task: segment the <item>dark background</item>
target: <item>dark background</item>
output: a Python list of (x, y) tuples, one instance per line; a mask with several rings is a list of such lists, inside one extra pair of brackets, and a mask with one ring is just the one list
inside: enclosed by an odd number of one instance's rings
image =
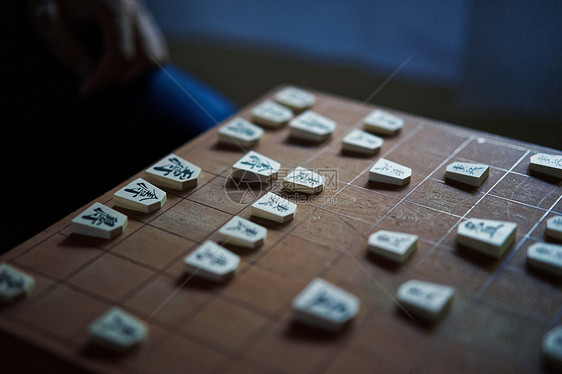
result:
[(242, 107), (279, 84), (286, 83), (309, 87), (363, 101), (379, 90), (370, 103), (401, 110), (558, 149), (562, 149), (562, 2), (554, 1), (400, 0), (299, 1), (217, 0), (210, 2), (185, 2), (174, 0), (151, 0), (147, 3), (168, 39), (173, 60), (221, 90)]

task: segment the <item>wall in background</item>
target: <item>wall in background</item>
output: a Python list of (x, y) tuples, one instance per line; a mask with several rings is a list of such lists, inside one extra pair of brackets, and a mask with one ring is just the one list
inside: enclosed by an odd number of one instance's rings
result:
[[(505, 122), (496, 126), (507, 126), (516, 119), (521, 125), (510, 133), (492, 128), (491, 131), (530, 140), (551, 137), (554, 130), (560, 140), (547, 142), (551, 146), (562, 149), (562, 2), (551, 0), (513, 2), (504, 0), (490, 2), (474, 0), (428, 1), (368, 1), (364, 0), (334, 1), (262, 1), (254, 0), (195, 2), (176, 0), (148, 0), (148, 4), (167, 36), (174, 40), (182, 40), (192, 45), (201, 45), (233, 51), (237, 50), (277, 57), (279, 61), (300, 61), (307, 65), (331, 68), (336, 72), (352, 69), (360, 74), (375, 76), (377, 85), (399, 70), (391, 81), (418, 87), (440, 88), (447, 92), (447, 100), (431, 103), (421, 102), (434, 107), (417, 113), (483, 129), (493, 122)], [(218, 74), (243, 74), (248, 86), (261, 84), (245, 69), (234, 71), (228, 67), (228, 61), (222, 61), (220, 66), (215, 62)], [(407, 90), (402, 90), (404, 105), (392, 105), (400, 109), (413, 110), (407, 101), (418, 100), (420, 95), (408, 96)], [(325, 75), (323, 86), (344, 87), (340, 77)], [(440, 116), (439, 109), (444, 105), (448, 106)], [(335, 93), (348, 95), (345, 88)], [(475, 118), (484, 124), (470, 124)], [(524, 128), (526, 123), (534, 125), (529, 129)], [(536, 137), (531, 131), (544, 133)], [(279, 83), (288, 81), (285, 75)], [(363, 96), (364, 87), (358, 88)]]
[(173, 0), (158, 1), (152, 0), (149, 5), (167, 35), (176, 38), (185, 38), (257, 49), (330, 65), (347, 65), (360, 69), (391, 73), (413, 56), (403, 67), (400, 75), (409, 79), (426, 80), (448, 83), (458, 81), (462, 73), (463, 55), (466, 48), (468, 20), (470, 16), (470, 5), (463, 0), (439, 1), (329, 1), (265, 1), (255, 0), (192, 2)]

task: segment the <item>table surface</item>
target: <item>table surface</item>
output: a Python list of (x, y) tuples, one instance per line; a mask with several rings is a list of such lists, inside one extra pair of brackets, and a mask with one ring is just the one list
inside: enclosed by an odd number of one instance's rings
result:
[[(404, 129), (398, 136), (386, 138), (379, 155), (360, 157), (341, 153), (341, 138), (352, 128), (361, 128), (363, 118), (375, 107), (314, 91), (318, 98), (312, 109), (339, 123), (332, 139), (315, 146), (290, 140), (287, 126), (267, 131), (254, 150), (280, 162), (284, 171), (300, 165), (328, 176), (325, 190), (316, 196), (299, 195), (297, 217), (284, 225), (253, 219), (269, 228), (266, 243), (256, 251), (227, 247), (242, 257), (238, 273), (228, 282), (216, 285), (185, 276), (183, 258), (206, 239), (216, 239), (219, 227), (235, 215), (250, 218), (249, 206), (262, 191), (238, 189), (229, 177), (231, 167), (247, 150), (219, 146), (216, 127), (175, 151), (177, 155), (203, 168), (198, 187), (184, 192), (168, 190), (168, 200), (162, 209), (148, 215), (120, 209), (130, 218), (125, 233), (109, 241), (72, 234), (69, 221), (85, 207), (2, 256), (2, 260), (36, 277), (36, 287), (28, 297), (0, 309), (0, 328), (9, 341), (25, 342), (60, 359), (93, 371), (114, 372), (344, 372), (535, 372), (547, 369), (541, 359), (541, 346), (544, 333), (561, 322), (562, 312), (561, 281), (525, 267), (526, 248), (533, 243), (545, 240), (546, 219), (562, 214), (562, 183), (528, 174), (529, 157), (537, 151), (554, 153), (558, 151), (392, 111), (405, 119)], [(340, 334), (327, 334), (292, 323), (291, 301), (314, 277), (321, 277), (360, 297), (361, 309), (354, 323)], [(111, 355), (88, 344), (87, 326), (111, 306), (118, 306), (147, 322), (150, 329), (148, 340), (127, 354)], [(395, 298), (399, 285), (412, 278), (454, 286), (457, 292), (451, 308), (440, 322), (429, 326), (413, 320), (400, 311)], [(516, 242), (501, 259), (492, 259), (455, 246), (457, 224), (470, 217), (511, 221), (519, 224)], [(368, 236), (380, 228), (420, 235), (418, 249), (407, 262), (398, 267), (366, 254)], [(444, 183), (445, 166), (454, 161), (480, 162), (491, 165), (489, 177), (479, 189), (464, 189)], [(401, 188), (382, 188), (368, 183), (368, 168), (381, 156), (412, 168), (411, 183)], [(113, 208), (112, 193), (142, 172), (95, 200)], [(273, 95), (273, 90), (237, 115), (249, 119), (252, 106)], [(270, 188), (279, 193), (278, 182)]]

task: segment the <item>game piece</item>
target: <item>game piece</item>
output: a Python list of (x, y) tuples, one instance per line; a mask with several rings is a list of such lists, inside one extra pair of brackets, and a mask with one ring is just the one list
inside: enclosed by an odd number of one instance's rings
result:
[(542, 349), (543, 355), (547, 363), (560, 370), (562, 370), (562, 326), (557, 326), (546, 333), (543, 339)]
[(430, 322), (434, 322), (440, 318), (445, 312), (452, 301), (455, 291), (454, 287), (418, 280), (411, 280), (404, 283), (398, 288), (397, 299), (404, 307), (409, 312), (413, 315), (423, 320)]
[(252, 122), (263, 126), (272, 127), (278, 127), (287, 122), (293, 117), (293, 112), (288, 108), (276, 103), (271, 100), (266, 100), (254, 108), (251, 113), (251, 118)]
[(392, 114), (385, 112), (381, 110), (373, 110), (364, 120), (364, 130), (380, 135), (384, 135), (386, 136), (393, 135), (399, 132), (403, 127), (404, 122), (403, 119)]
[(280, 104), (284, 105), (297, 112), (310, 108), (314, 104), (315, 100), (315, 96), (303, 90), (299, 89), (295, 87), (290, 86), (285, 88), (280, 91), (275, 95), (274, 100)]
[(184, 190), (196, 187), (201, 170), (200, 168), (194, 165), (172, 153), (165, 157), (145, 171), (148, 180), (158, 186), (178, 190)]
[(277, 177), (281, 164), (269, 158), (254, 151), (250, 151), (233, 165), (232, 170), (231, 177), (242, 181), (251, 182), (257, 182), (268, 183), (277, 178)]
[(507, 248), (512, 244), (516, 237), (517, 227), (517, 223), (489, 220), (471, 218), (459, 224), (458, 228), (456, 241), (458, 243), (491, 256), (498, 258), (502, 256)]
[(109, 239), (117, 236), (123, 233), (127, 225), (128, 221), (127, 216), (104, 205), (97, 202), (75, 217), (71, 222), (71, 228), (73, 233), (106, 239)]
[(357, 129), (353, 129), (343, 138), (342, 143), (342, 149), (346, 151), (370, 155), (378, 152), (383, 144), (383, 139), (379, 137), (364, 131)]
[(418, 237), (417, 235), (382, 230), (378, 231), (378, 232), (371, 234), (368, 240), (369, 250), (371, 252), (393, 261), (400, 263), (404, 263), (416, 249)]
[(12, 302), (19, 297), (25, 294), (30, 294), (34, 286), (34, 278), (27, 274), (5, 263), (0, 263), (0, 301), (6, 303)]
[(320, 278), (314, 278), (303, 291), (292, 300), (292, 307), (295, 312), (295, 321), (318, 328), (330, 331), (339, 331), (350, 321), (356, 316), (359, 310), (360, 302), (358, 298), (348, 292), (343, 290)]
[(243, 148), (249, 148), (255, 146), (263, 136), (265, 130), (240, 117), (236, 117), (222, 126), (220, 128), (218, 132), (219, 142), (224, 144), (237, 146)]
[(283, 180), (283, 187), (291, 191), (312, 194), (320, 192), (324, 189), (325, 179), (326, 178), (321, 175), (309, 170), (302, 167), (298, 166), (286, 176)]
[(147, 335), (148, 329), (147, 325), (131, 315), (116, 307), (113, 307), (105, 313), (90, 325), (89, 332), (92, 343), (108, 348), (119, 351), (123, 351), (129, 349), (145, 340)]
[(306, 141), (319, 142), (323, 141), (330, 137), (335, 130), (337, 126), (335, 122), (313, 111), (308, 110), (292, 120), (291, 121), (289, 127), (291, 137), (304, 140)]
[(154, 212), (162, 207), (166, 201), (167, 197), (166, 192), (154, 186), (141, 178), (138, 178), (113, 194), (113, 199), (116, 206), (137, 211), (144, 213)]
[(553, 239), (562, 240), (562, 216), (554, 216), (556, 217), (552, 217), (547, 220), (546, 235), (551, 238)]
[(445, 178), (472, 186), (479, 187), (487, 178), (489, 174), (489, 165), (475, 163), (459, 162), (454, 162), (446, 166), (446, 171)]
[(194, 251), (184, 258), (184, 262), (186, 265), (186, 272), (190, 274), (216, 282), (220, 282), (237, 271), (240, 260), (239, 256), (229, 251), (212, 241), (207, 240)]
[(238, 216), (236, 216), (221, 227), (218, 233), (219, 235), (219, 240), (225, 244), (229, 244), (242, 247), (253, 249), (257, 248), (264, 244), (267, 234), (267, 229), (257, 224)]
[(549, 244), (545, 243), (535, 243), (528, 247), (527, 254), (527, 263), (540, 269), (558, 276), (562, 276), (562, 245)]
[(410, 182), (411, 174), (412, 170), (407, 167), (383, 158), (380, 158), (372, 167), (369, 172), (369, 181), (401, 186)]
[(276, 222), (283, 223), (292, 220), (295, 216), (297, 209), (297, 205), (269, 191), (268, 193), (251, 205), (251, 215)]
[(542, 153), (538, 153), (530, 157), (530, 162), (529, 169), (539, 173), (545, 174), (553, 177), (562, 179), (562, 155), (546, 154)]

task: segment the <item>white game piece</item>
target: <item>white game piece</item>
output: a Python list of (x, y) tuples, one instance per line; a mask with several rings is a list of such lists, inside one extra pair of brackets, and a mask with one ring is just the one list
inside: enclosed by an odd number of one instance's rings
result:
[(369, 181), (401, 186), (410, 182), (412, 170), (407, 167), (383, 158), (380, 158), (372, 167), (369, 172)]
[(295, 216), (297, 209), (297, 205), (269, 191), (268, 193), (251, 205), (251, 215), (276, 222), (283, 223), (292, 220)]
[(417, 246), (418, 237), (417, 235), (381, 230), (369, 236), (368, 243), (369, 247), (368, 248), (371, 252), (393, 261), (400, 263), (403, 263), (415, 250)]
[(260, 247), (265, 242), (267, 234), (267, 229), (257, 224), (238, 216), (236, 216), (221, 227), (218, 233), (219, 235), (219, 240), (224, 243), (247, 248), (254, 249)]
[(446, 171), (445, 178), (472, 186), (479, 187), (487, 178), (489, 174), (489, 165), (475, 163), (459, 162), (454, 162), (446, 166)]
[(338, 125), (333, 121), (313, 111), (309, 110), (292, 119), (289, 126), (290, 136), (307, 141), (320, 142), (325, 140), (332, 135)]
[(244, 119), (239, 117), (236, 117), (222, 126), (220, 128), (218, 132), (219, 142), (224, 144), (237, 146), (244, 148), (249, 148), (256, 145), (262, 137), (264, 133), (263, 129)]
[(546, 333), (543, 339), (542, 349), (543, 355), (546, 361), (551, 365), (559, 369), (562, 369), (562, 326), (557, 326)]
[(251, 113), (251, 120), (257, 124), (269, 127), (278, 127), (287, 122), (293, 117), (293, 112), (289, 109), (271, 100), (266, 100), (254, 108)]
[(342, 141), (342, 149), (347, 151), (364, 154), (373, 154), (380, 150), (380, 149), (383, 144), (383, 139), (377, 136), (358, 129), (354, 129), (344, 137)]
[(137, 211), (144, 213), (154, 212), (162, 207), (166, 201), (167, 197), (166, 192), (158, 188), (141, 178), (138, 178), (113, 194), (113, 199), (116, 206)]
[(411, 313), (415, 316), (426, 321), (433, 322), (440, 318), (452, 301), (455, 291), (453, 287), (417, 280), (411, 280), (402, 284), (398, 289), (397, 298), (400, 303)]
[(280, 104), (284, 105), (297, 112), (310, 108), (314, 104), (315, 100), (315, 96), (303, 90), (299, 89), (295, 87), (290, 86), (285, 88), (280, 91), (275, 95), (274, 100)]
[(71, 228), (73, 233), (106, 239), (110, 239), (123, 233), (127, 225), (128, 221), (127, 216), (104, 205), (97, 202), (75, 217), (71, 222)]
[(296, 192), (311, 194), (317, 193), (322, 191), (324, 187), (325, 183), (325, 177), (312, 171), (299, 166), (291, 171), (283, 180), (283, 187), (288, 190)]
[(559, 240), (562, 240), (562, 216), (554, 216), (556, 217), (552, 217), (547, 220), (546, 235), (551, 238)]
[(89, 330), (90, 337), (93, 343), (109, 348), (120, 351), (129, 349), (145, 340), (148, 332), (148, 328), (146, 324), (117, 307), (113, 307), (90, 325)]
[(385, 112), (381, 110), (373, 110), (364, 120), (364, 130), (377, 134), (384, 135), (392, 135), (398, 133), (403, 127), (404, 122), (403, 119), (392, 114)]
[(269, 158), (254, 151), (250, 151), (233, 165), (231, 177), (235, 179), (239, 179), (243, 181), (252, 182), (263, 182), (267, 183), (277, 178), (277, 177), (281, 164)]
[(516, 223), (491, 220), (479, 219), (471, 218), (460, 224), (459, 223), (456, 241), (460, 244), (464, 245), (470, 248), (484, 253), (490, 256), (498, 258), (502, 256), (507, 248), (512, 244), (516, 237), (517, 227)]
[(530, 162), (529, 169), (543, 174), (549, 175), (556, 178), (562, 178), (562, 155), (546, 154), (542, 153), (538, 153), (530, 157)]
[(303, 291), (292, 300), (292, 307), (295, 312), (295, 320), (299, 322), (330, 331), (338, 331), (356, 316), (359, 310), (360, 302), (358, 298), (348, 292), (343, 290), (320, 278), (315, 278)]
[(207, 240), (194, 251), (184, 258), (184, 262), (186, 265), (186, 272), (212, 281), (219, 282), (223, 280), (237, 271), (240, 260), (239, 256), (229, 251), (212, 241)]
[(545, 243), (535, 243), (527, 248), (527, 263), (540, 269), (558, 276), (562, 276), (562, 245), (549, 244)]
[(19, 297), (25, 294), (30, 294), (34, 286), (34, 278), (31, 276), (5, 263), (0, 263), (0, 301), (6, 303), (12, 302)]
[(172, 153), (165, 157), (145, 171), (148, 180), (156, 185), (177, 190), (184, 190), (198, 186), (197, 185), (201, 169), (194, 165)]

